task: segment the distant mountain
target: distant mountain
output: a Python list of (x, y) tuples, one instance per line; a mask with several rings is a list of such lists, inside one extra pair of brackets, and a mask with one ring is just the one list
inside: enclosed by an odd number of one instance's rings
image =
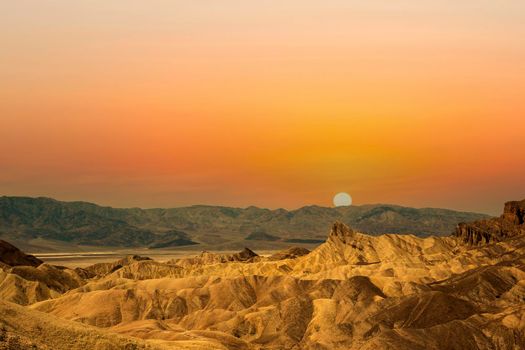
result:
[(488, 215), (433, 208), (416, 209), (393, 205), (369, 205), (333, 208), (314, 206), (309, 206), (290, 211), (283, 209), (272, 210), (250, 207), (244, 209), (216, 206), (196, 206), (166, 209), (114, 208), (100, 206), (85, 202), (63, 202), (48, 198), (10, 197), (0, 197), (0, 238), (8, 240), (23, 248), (45, 246), (49, 242), (71, 246), (142, 247), (163, 248), (180, 246), (221, 249), (236, 249), (247, 244), (259, 249), (267, 249), (286, 246), (288, 242), (310, 243), (324, 241), (326, 229), (336, 220), (350, 225), (357, 230), (371, 234), (388, 233), (411, 233), (418, 236), (451, 234), (458, 223), (490, 218)]

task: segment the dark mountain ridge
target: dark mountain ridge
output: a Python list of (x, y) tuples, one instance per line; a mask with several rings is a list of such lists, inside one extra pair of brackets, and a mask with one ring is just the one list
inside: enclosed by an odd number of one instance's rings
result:
[(12, 197), (0, 197), (0, 236), (24, 247), (30, 240), (46, 240), (78, 245), (121, 247), (168, 247), (197, 245), (201, 246), (212, 245), (216, 249), (230, 249), (244, 246), (246, 238), (258, 237), (257, 243), (269, 248), (280, 242), (323, 240), (326, 227), (336, 220), (347, 223), (359, 231), (373, 234), (386, 233), (410, 233), (420, 236), (450, 234), (458, 223), (489, 218), (489, 215), (430, 208), (417, 209), (385, 204), (330, 208), (317, 206), (308, 206), (290, 211), (283, 209), (270, 210), (255, 207), (239, 208), (200, 205), (166, 209), (114, 208), (86, 202), (64, 202), (48, 198)]

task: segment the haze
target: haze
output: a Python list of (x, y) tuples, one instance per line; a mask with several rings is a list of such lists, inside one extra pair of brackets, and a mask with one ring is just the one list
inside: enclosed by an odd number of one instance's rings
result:
[(0, 3), (0, 193), (7, 195), (41, 195), (67, 200), (79, 199), (117, 206), (166, 207), (201, 203), (229, 205), (295, 208), (307, 204), (330, 205), (334, 194), (343, 191), (351, 193), (355, 204), (385, 202), (422, 207), (428, 206), (497, 213), (503, 201), (525, 195), (525, 120), (525, 3), (521, 1), (248, 1), (19, 1)]

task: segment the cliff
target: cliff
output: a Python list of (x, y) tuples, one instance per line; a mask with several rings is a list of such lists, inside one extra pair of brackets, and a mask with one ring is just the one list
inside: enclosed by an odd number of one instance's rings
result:
[(503, 240), (520, 235), (525, 234), (525, 226), (524, 222), (525, 216), (525, 200), (520, 201), (513, 201), (505, 203), (503, 214), (497, 218), (480, 220), (469, 223), (461, 223), (457, 225), (454, 235), (458, 237), (465, 243), (471, 245), (479, 245), (503, 241)]

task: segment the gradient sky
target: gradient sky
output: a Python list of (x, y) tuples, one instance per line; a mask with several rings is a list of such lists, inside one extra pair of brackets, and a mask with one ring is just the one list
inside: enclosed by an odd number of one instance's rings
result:
[(296, 208), (312, 204), (330, 206), (334, 194), (344, 190), (353, 196), (354, 204), (391, 203), (421, 207), (444, 207), (498, 214), (505, 200), (525, 198), (525, 2), (521, 0), (358, 1), (264, 0), (258, 1), (96, 0), (84, 1), (19, 0), (0, 2), (0, 195), (48, 196), (64, 200), (84, 200), (112, 206), (166, 207), (199, 204)]

